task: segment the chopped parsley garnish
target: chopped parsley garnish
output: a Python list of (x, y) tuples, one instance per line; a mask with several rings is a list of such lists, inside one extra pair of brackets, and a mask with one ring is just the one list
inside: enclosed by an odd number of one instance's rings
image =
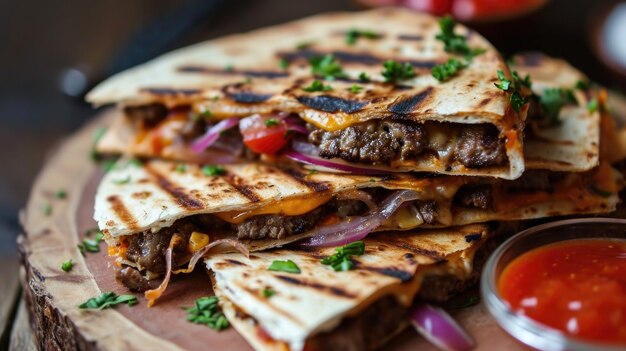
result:
[(115, 184), (120, 185), (127, 184), (129, 183), (131, 179), (130, 175), (125, 178), (119, 179), (114, 179), (112, 182)]
[(522, 97), (520, 93), (516, 91), (511, 94), (510, 98), (510, 102), (513, 109), (517, 112), (521, 111), (522, 106), (528, 102), (528, 98), (526, 98)]
[(360, 92), (363, 88), (363, 87), (356, 84), (353, 84), (349, 89), (350, 92), (355, 94)]
[(185, 173), (187, 169), (187, 166), (184, 164), (179, 164), (175, 167), (175, 171), (181, 173)]
[(487, 51), (482, 48), (470, 48), (467, 43), (465, 36), (459, 35), (454, 32), (454, 27), (457, 25), (453, 18), (449, 16), (445, 16), (440, 19), (439, 22), (441, 33), (436, 35), (436, 39), (442, 41), (444, 44), (444, 51), (461, 55), (465, 55), (468, 60)]
[(532, 85), (531, 79), (529, 74), (526, 75), (523, 79), (518, 75), (517, 71), (513, 71), (512, 73), (514, 80), (515, 84), (515, 88), (519, 90), (522, 86), (531, 89)]
[(336, 248), (336, 253), (333, 255), (325, 258), (321, 260), (321, 263), (325, 265), (329, 265), (336, 271), (347, 271), (352, 269), (355, 263), (351, 260), (351, 256), (359, 256), (364, 254), (365, 250), (363, 241), (356, 241), (341, 247)]
[(457, 59), (449, 59), (446, 63), (439, 64), (432, 68), (431, 72), (433, 77), (436, 78), (439, 82), (443, 82), (447, 80), (456, 75), (458, 71), (468, 66), (467, 64)]
[(268, 127), (273, 127), (279, 125), (279, 121), (276, 119), (271, 118), (264, 121), (265, 126)]
[(319, 81), (320, 80), (315, 80), (307, 87), (303, 88), (304, 91), (310, 92), (325, 91), (330, 91), (334, 89), (329, 85), (324, 85), (323, 82)]
[(100, 249), (99, 244), (103, 241), (104, 235), (101, 231), (98, 231), (94, 237), (93, 239), (84, 239), (82, 243), (78, 244), (77, 246), (83, 255), (86, 250), (87, 252), (96, 253), (100, 251)]
[(512, 71), (513, 81), (512, 81), (505, 76), (502, 70), (498, 70), (497, 73), (498, 79), (501, 81), (498, 83), (493, 83), (496, 87), (506, 92), (511, 92), (510, 101), (511, 105), (516, 112), (519, 112), (523, 105), (527, 103), (530, 100), (527, 98), (522, 96), (519, 92), (523, 87), (531, 88), (532, 84), (530, 80), (530, 76), (527, 74), (523, 80), (520, 76), (519, 78), (518, 72)]
[(498, 69), (497, 74), (498, 78), (500, 81), (500, 83), (494, 83), (495, 86), (504, 91), (509, 91), (512, 81), (505, 77), (503, 71)]
[(43, 209), (44, 215), (49, 216), (52, 214), (52, 207), (50, 203), (46, 203)]
[(599, 106), (598, 101), (598, 100), (594, 98), (590, 100), (587, 105), (587, 109), (589, 113), (593, 113), (597, 111)]
[(269, 298), (275, 295), (277, 293), (271, 288), (265, 288), (262, 293), (265, 298)]
[(576, 83), (575, 88), (579, 90), (583, 90), (584, 91), (589, 89), (590, 85), (591, 84), (587, 81), (582, 80), (578, 80)]
[(392, 60), (388, 60), (383, 63), (384, 71), (381, 73), (384, 78), (384, 82), (396, 82), (402, 80), (412, 79), (416, 75), (413, 67), (410, 63), (406, 62), (402, 63)]
[(556, 124), (560, 123), (559, 116), (560, 111), (565, 105), (572, 104), (576, 104), (576, 99), (571, 90), (562, 88), (550, 88), (543, 91), (543, 93), (540, 97), (540, 102), (543, 109), (547, 115), (548, 121), (552, 124)]
[(358, 77), (361, 82), (365, 83), (369, 83), (371, 80), (371, 78), (365, 72), (361, 72)]
[(61, 268), (64, 272), (70, 272), (72, 269), (74, 265), (74, 264), (72, 260), (73, 259), (70, 259), (62, 263)]
[(354, 45), (356, 43), (357, 39), (361, 37), (369, 39), (378, 39), (382, 36), (381, 35), (372, 31), (366, 30), (350, 29), (350, 30), (346, 32), (346, 43), (350, 45)]
[(274, 260), (270, 266), (269, 265), (268, 270), (273, 271), (278, 271), (297, 274), (301, 273), (301, 271), (297, 264), (295, 263), (291, 260), (282, 261), (278, 260)]
[(284, 70), (286, 70), (287, 69), (289, 65), (289, 61), (284, 58), (282, 58), (279, 62), (279, 67)]
[(202, 173), (206, 176), (215, 176), (222, 175), (226, 173), (226, 171), (223, 166), (215, 165), (206, 165), (202, 167)]
[(314, 57), (309, 60), (312, 68), (312, 74), (315, 76), (322, 77), (327, 80), (333, 80), (337, 78), (343, 78), (347, 77), (342, 68), (340, 64), (334, 57), (331, 53), (322, 57)]
[(226, 318), (219, 308), (219, 298), (215, 296), (208, 297), (201, 297), (195, 301), (195, 306), (190, 308), (185, 308), (187, 315), (187, 321), (197, 324), (203, 324), (214, 330), (220, 331), (229, 327), (230, 325)]
[(138, 303), (137, 298), (133, 295), (118, 295), (113, 292), (104, 292), (99, 296), (89, 299), (83, 303), (78, 306), (81, 309), (99, 309), (101, 310), (115, 305), (127, 303), (129, 307)]

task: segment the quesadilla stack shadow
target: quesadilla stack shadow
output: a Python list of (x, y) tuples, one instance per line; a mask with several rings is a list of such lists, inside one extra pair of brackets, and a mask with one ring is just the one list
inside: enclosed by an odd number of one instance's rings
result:
[(408, 324), (410, 307), (418, 301), (442, 302), (476, 282), (485, 259), (499, 240), (523, 225), (520, 220), (612, 212), (617, 204), (623, 178), (610, 164), (624, 157), (615, 154), (602, 89), (589, 84), (587, 77), (563, 61), (535, 53), (517, 55), (508, 66), (494, 47), (478, 34), (448, 18), (439, 19), (398, 9), (383, 9), (364, 12), (326, 14), (270, 28), (210, 41), (176, 51), (110, 78), (87, 95), (93, 104), (118, 103), (119, 113), (95, 147), (103, 155), (123, 155), (102, 178), (96, 196), (94, 217), (119, 268), (116, 279), (131, 290), (144, 291), (151, 305), (165, 292), (171, 276), (192, 271), (200, 261), (208, 271), (221, 305), (231, 324), (258, 350), (361, 350), (379, 347)]

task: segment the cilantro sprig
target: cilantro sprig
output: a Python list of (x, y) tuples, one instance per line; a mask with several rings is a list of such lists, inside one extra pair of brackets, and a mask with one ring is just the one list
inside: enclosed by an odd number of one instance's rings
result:
[(416, 76), (412, 64), (405, 62), (401, 63), (393, 60), (388, 60), (383, 63), (384, 71), (381, 73), (385, 82), (396, 82), (401, 80), (405, 80), (413, 78)]
[(359, 256), (364, 254), (365, 250), (363, 241), (356, 241), (341, 247), (336, 248), (336, 253), (333, 255), (325, 258), (321, 260), (322, 264), (331, 266), (335, 271), (346, 271), (350, 270), (354, 267), (354, 263), (351, 258), (351, 256)]
[(201, 170), (204, 176), (216, 176), (225, 174), (226, 172), (225, 168), (223, 166), (215, 165), (204, 165)]
[(431, 72), (433, 77), (437, 79), (439, 82), (443, 82), (451, 78), (457, 74), (463, 68), (467, 67), (467, 63), (465, 63), (457, 59), (451, 58), (447, 62), (437, 65), (433, 67)]
[(332, 86), (328, 85), (326, 85), (322, 82), (318, 80), (314, 80), (308, 87), (303, 88), (304, 91), (308, 92), (329, 91), (333, 90)]
[[(83, 240), (82, 243), (81, 243), (77, 245), (82, 255), (85, 251), (87, 252), (96, 253), (100, 251), (100, 249), (99, 245), (104, 239), (104, 234), (100, 231), (98, 230), (95, 235), (93, 239), (88, 238)], [(90, 233), (89, 230), (88, 233)]]
[(575, 104), (577, 101), (571, 89), (559, 88), (548, 88), (543, 91), (539, 98), (540, 99), (540, 103), (548, 118), (548, 123), (553, 124), (560, 124), (559, 114), (561, 109), (565, 106), (571, 104)]
[(439, 20), (439, 24), (441, 32), (436, 35), (436, 39), (444, 43), (444, 50), (450, 53), (464, 56), (464, 61), (454, 58), (448, 59), (448, 61), (434, 66), (431, 70), (431, 75), (440, 82), (446, 81), (455, 76), (461, 70), (469, 66), (473, 58), (486, 52), (486, 49), (478, 47), (471, 48), (467, 43), (467, 38), (462, 35), (456, 34), (454, 30), (456, 23), (453, 18), (449, 16), (445, 16)]
[(138, 303), (137, 298), (133, 295), (118, 295), (113, 292), (105, 292), (100, 295), (96, 297), (88, 299), (87, 301), (77, 306), (81, 309), (97, 309), (101, 310), (120, 304), (128, 304), (130, 307)]
[(343, 69), (341, 65), (335, 58), (331, 53), (322, 57), (318, 56), (312, 58), (308, 61), (311, 65), (312, 73), (314, 76), (321, 77), (327, 80), (333, 80), (337, 78), (346, 78), (347, 76), (343, 71)]
[(353, 28), (346, 32), (346, 43), (350, 45), (352, 45), (356, 44), (358, 38), (377, 39), (381, 38), (381, 35), (375, 32), (368, 30), (363, 30), (355, 29)]
[(70, 258), (69, 260), (63, 262), (62, 261), (61, 268), (64, 272), (70, 272), (72, 269), (74, 265), (74, 262)]
[(195, 301), (195, 306), (190, 308), (185, 308), (187, 315), (187, 321), (197, 324), (203, 324), (214, 330), (220, 331), (229, 327), (230, 325), (226, 318), (219, 308), (219, 298), (215, 296), (208, 297), (201, 297)]
[(268, 270), (273, 271), (277, 271), (297, 274), (301, 273), (301, 271), (297, 264), (290, 260), (280, 261), (282, 260), (274, 260), (268, 268)]
[(519, 112), (524, 104), (528, 103), (529, 98), (523, 96), (520, 92), (524, 87), (531, 89), (532, 83), (528, 74), (522, 79), (515, 70), (512, 73), (513, 80), (508, 79), (504, 74), (503, 70), (498, 70), (497, 75), (500, 82), (494, 83), (496, 87), (506, 92), (511, 92), (510, 101), (511, 105), (516, 112)]

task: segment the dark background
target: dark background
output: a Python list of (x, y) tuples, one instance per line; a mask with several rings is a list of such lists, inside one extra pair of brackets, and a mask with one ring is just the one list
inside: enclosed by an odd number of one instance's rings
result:
[[(170, 34), (183, 19), (163, 22), (163, 17), (173, 13), (183, 6), (197, 6), (199, 1), (167, 0), (134, 0), (130, 1), (76, 0), (53, 1), (15, 0), (0, 0), (0, 166), (0, 254), (13, 252), (14, 239), (19, 229), (17, 219), (18, 210), (25, 205), (31, 183), (48, 155), (62, 139), (87, 121), (95, 112), (79, 99), (64, 94), (60, 88), (60, 80), (65, 70), (75, 68), (87, 74), (92, 83), (113, 72), (112, 63), (140, 29), (150, 25), (161, 35)], [(537, 12), (505, 23), (485, 24), (469, 24), (490, 39), (506, 55), (517, 51), (536, 50), (564, 58), (585, 72), (594, 80), (618, 89), (625, 87), (623, 77), (606, 69), (596, 58), (592, 48), (595, 41), (592, 28), (601, 15), (614, 1), (566, 0), (554, 0)], [(334, 10), (357, 10), (361, 8), (356, 2), (343, 0), (224, 0), (225, 6), (208, 14), (202, 14), (191, 29), (162, 48), (171, 49), (229, 33), (244, 31), (309, 15)], [(125, 50), (123, 57), (131, 55)], [(140, 48), (134, 47), (134, 54)]]

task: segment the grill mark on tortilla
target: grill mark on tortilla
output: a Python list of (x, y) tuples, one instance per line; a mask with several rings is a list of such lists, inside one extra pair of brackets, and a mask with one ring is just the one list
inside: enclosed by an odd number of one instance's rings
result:
[(382, 58), (366, 53), (356, 53), (336, 50), (329, 52), (325, 52), (305, 49), (293, 52), (279, 52), (278, 55), (281, 58), (291, 62), (300, 59), (304, 59), (308, 60), (314, 57), (322, 57), (329, 54), (333, 55), (336, 59), (345, 64), (353, 63), (367, 65), (378, 65), (388, 60), (393, 60), (402, 63), (411, 63), (415, 68), (422, 69), (430, 69), (439, 63), (433, 60), (426, 61), (397, 59), (391, 58)]
[(352, 299), (357, 298), (357, 296), (342, 289), (337, 287), (324, 285), (320, 283), (307, 281), (298, 279), (293, 277), (281, 275), (275, 275), (276, 278), (284, 282), (295, 285), (303, 287), (308, 287), (312, 289), (328, 293), (335, 296), (347, 298)]
[(181, 89), (173, 88), (160, 88), (154, 87), (156, 88), (143, 88), (139, 91), (149, 93), (155, 95), (193, 95), (201, 93), (202, 89), (185, 89), (179, 88)]
[(411, 41), (420, 41), (424, 39), (424, 37), (420, 35), (406, 34), (399, 34), (397, 37), (398, 40)]
[(374, 267), (366, 266), (362, 265), (355, 261), (355, 268), (377, 273), (399, 279), (403, 282), (409, 281), (413, 278), (413, 274), (404, 270), (400, 269), (396, 267)]
[(232, 187), (238, 191), (242, 195), (248, 199), (252, 202), (258, 202), (262, 200), (256, 192), (255, 192), (253, 187), (244, 183), (242, 178), (231, 174), (227, 174), (223, 179)]
[(478, 103), (477, 107), (483, 107), (487, 105), (491, 100), (493, 98), (489, 97), (487, 97), (485, 98)]
[(232, 93), (228, 92), (230, 93), (225, 93), (226, 96), (232, 100), (239, 103), (261, 103), (266, 101), (273, 96), (270, 94), (262, 94), (251, 92), (240, 92)]
[(478, 233), (476, 234), (469, 234), (464, 236), (466, 242), (471, 243), (471, 242), (480, 240), (482, 236), (482, 234)]
[(397, 100), (387, 107), (389, 111), (395, 114), (404, 115), (410, 114), (418, 108), (431, 94), (433, 90), (433, 87), (429, 87), (417, 94), (406, 98), (402, 98)]
[(413, 253), (429, 257), (433, 259), (438, 262), (445, 261), (445, 254), (440, 253), (436, 251), (432, 250), (423, 249), (419, 247), (412, 245), (409, 243), (400, 241), (392, 235), (383, 235), (385, 244), (395, 246), (395, 247), (407, 250)]
[(369, 101), (363, 101), (349, 100), (328, 95), (321, 95), (317, 96), (300, 96), (296, 98), (300, 103), (311, 108), (331, 113), (335, 113), (339, 111), (346, 113), (353, 113), (359, 111), (369, 103)]
[(201, 66), (196, 66), (190, 65), (188, 66), (182, 66), (177, 69), (178, 72), (189, 73), (205, 74), (228, 75), (243, 75), (254, 78), (266, 78), (270, 79), (288, 77), (289, 73), (285, 71), (283, 72), (274, 71), (252, 70), (232, 70), (209, 67)]
[(290, 177), (299, 183), (306, 186), (311, 189), (315, 192), (322, 192), (326, 191), (330, 189), (329, 185), (324, 182), (317, 182), (310, 180), (306, 180), (306, 175), (297, 170), (292, 168), (291, 168), (281, 170), (286, 175)]
[(117, 217), (128, 226), (128, 228), (134, 231), (139, 228), (137, 221), (121, 199), (117, 195), (112, 195), (108, 197), (107, 196), (107, 200), (111, 205), (112, 210), (116, 213)]
[(145, 165), (144, 169), (154, 178), (156, 179), (156, 183), (160, 188), (166, 192), (181, 206), (189, 210), (198, 209), (204, 209), (204, 204), (193, 196), (191, 196), (184, 191), (184, 188), (177, 186), (164, 176), (148, 165)]
[(225, 261), (233, 265), (242, 266), (247, 266), (246, 264), (240, 261), (233, 259), (226, 259)]

